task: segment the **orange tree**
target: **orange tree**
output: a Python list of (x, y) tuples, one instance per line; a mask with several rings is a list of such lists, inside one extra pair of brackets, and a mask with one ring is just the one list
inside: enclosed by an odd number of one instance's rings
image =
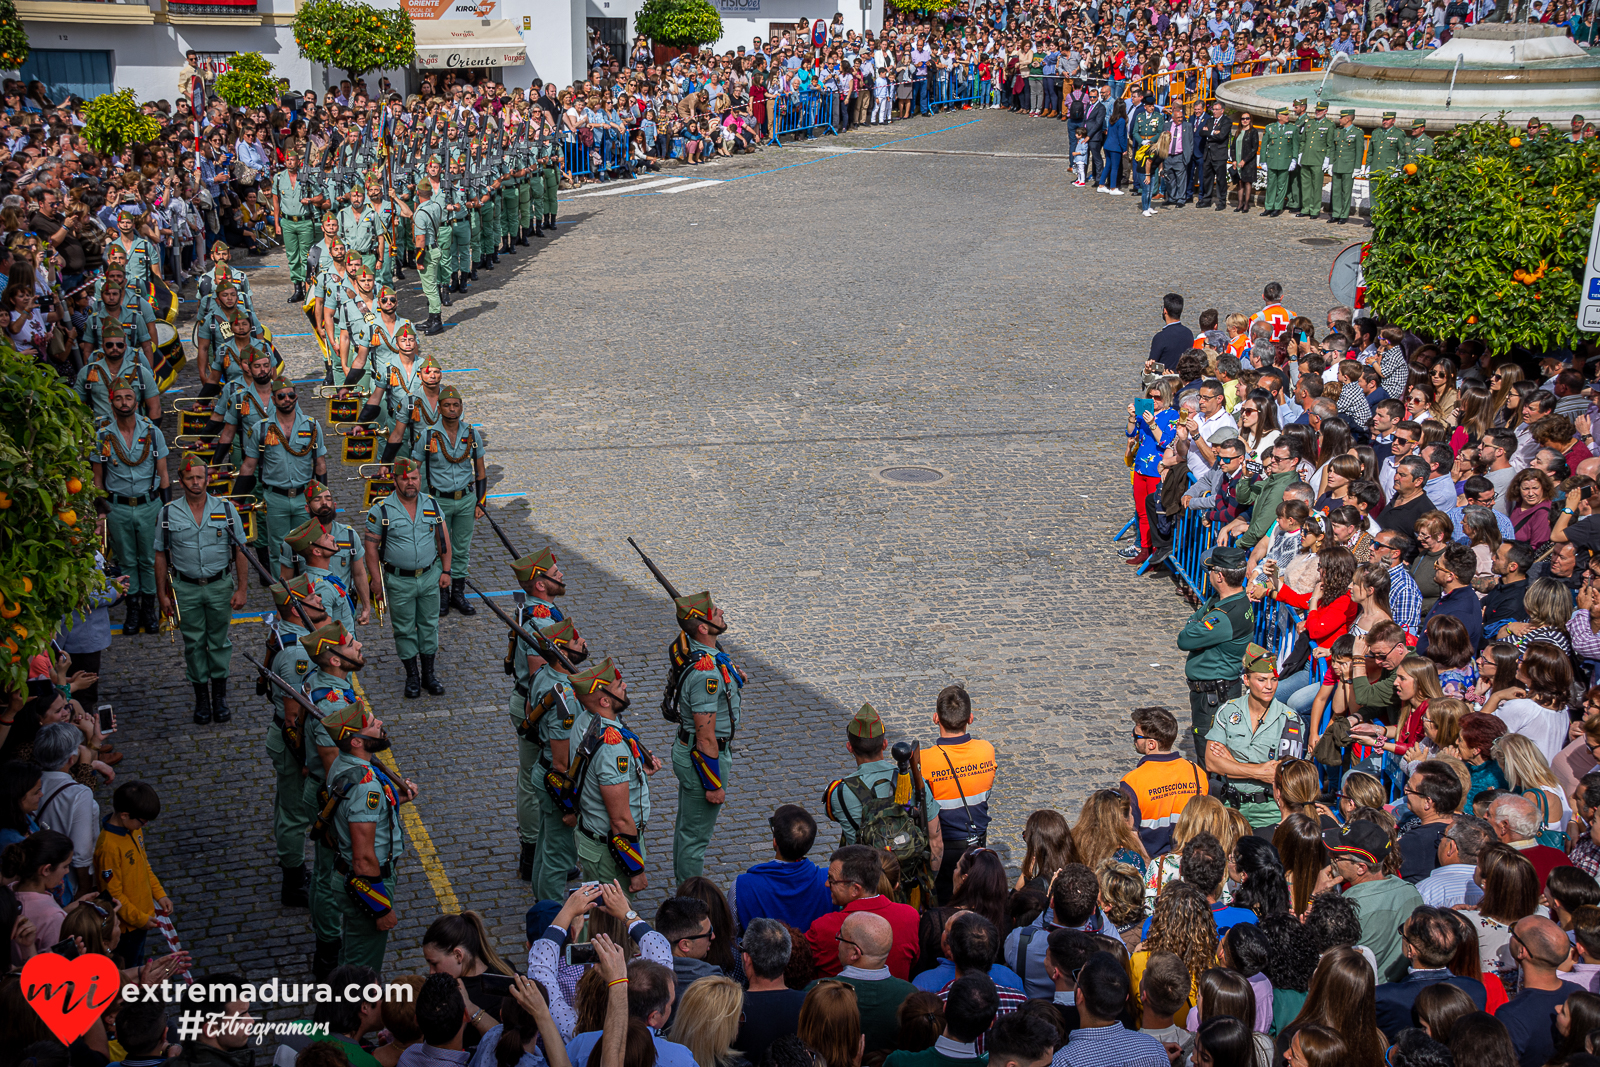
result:
[(12, 0), (0, 0), (0, 67), (9, 70), (19, 69), (27, 59), (30, 51), (29, 40)]
[(365, 4), (342, 2), (338, 0), (310, 0), (302, 4), (292, 23), (294, 37), (302, 55), (314, 62), (344, 71), (352, 78), (358, 78), (373, 70), (402, 68), (411, 65), (415, 56), (415, 37), (411, 17), (403, 6), (393, 9), (375, 8)]
[(64, 616), (104, 584), (93, 555), (96, 546), (91, 461), (95, 435), (91, 412), (54, 374), (0, 340), (0, 533), (0, 669), (9, 689), (26, 685), (28, 658), (44, 649)]
[(1519, 346), (1535, 351), (1573, 345), (1577, 341), (1576, 317), (1593, 215), (1600, 198), (1600, 141), (1571, 142), (1557, 133), (1530, 138), (1526, 132), (1488, 121), (1458, 127), (1437, 140), (1433, 157), (1417, 159), (1413, 171), (1376, 178), (1373, 239), (1364, 264), (1367, 303), (1385, 320), (1427, 338), (1477, 339), (1501, 354)]

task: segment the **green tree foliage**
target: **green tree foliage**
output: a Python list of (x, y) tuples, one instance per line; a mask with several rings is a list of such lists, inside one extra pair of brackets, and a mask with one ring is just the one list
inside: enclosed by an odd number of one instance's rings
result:
[(1538, 137), (1489, 121), (1460, 127), (1437, 140), (1434, 157), (1416, 160), (1416, 172), (1376, 178), (1373, 242), (1363, 264), (1369, 305), (1390, 322), (1428, 338), (1476, 338), (1500, 354), (1520, 345), (1536, 352), (1577, 342), (1576, 317), (1591, 225), (1600, 193), (1600, 144), (1592, 140), (1574, 143), (1552, 130)]
[(12, 0), (0, 0), (0, 69), (11, 70), (19, 69), (27, 59), (30, 53), (29, 40)]
[(635, 33), (646, 37), (657, 44), (678, 48), (690, 48), (715, 42), (721, 38), (723, 31), (721, 16), (709, 0), (646, 0), (634, 17)]
[(95, 437), (91, 410), (61, 384), (55, 374), (0, 340), (0, 668), (9, 688), (20, 689), (26, 684), (28, 658), (44, 650), (65, 614), (85, 603), (90, 593), (104, 587), (104, 578), (95, 566), (94, 496), (91, 462)]
[(142, 114), (132, 88), (127, 88), (118, 92), (100, 95), (86, 103), (84, 108), (85, 138), (95, 151), (116, 155), (131, 143), (153, 140), (160, 134), (161, 124), (158, 118)]
[(299, 8), (292, 25), (295, 39), (301, 53), (311, 61), (347, 72), (354, 79), (372, 70), (408, 67), (415, 59), (415, 36), (411, 18), (403, 6), (394, 9), (376, 8), (361, 3), (346, 3), (341, 0), (309, 0)]
[(230, 61), (230, 70), (217, 78), (214, 87), (218, 96), (231, 106), (237, 108), (251, 108), (260, 107), (277, 100), (279, 95), (276, 83), (269, 77), (274, 66), (257, 52), (236, 54)]

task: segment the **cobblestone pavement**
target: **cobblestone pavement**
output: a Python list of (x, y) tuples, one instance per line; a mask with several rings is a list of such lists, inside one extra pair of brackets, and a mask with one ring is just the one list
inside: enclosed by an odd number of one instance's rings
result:
[[(566, 608), (600, 654), (618, 657), (637, 696), (631, 720), (665, 759), (671, 736), (655, 710), (674, 626), (670, 605), (624, 540), (634, 535), (684, 591), (711, 589), (733, 624), (724, 641), (751, 676), (728, 804), (706, 862), (719, 883), (768, 855), (767, 815), (778, 802), (803, 801), (820, 817), (822, 787), (849, 769), (843, 726), (863, 700), (885, 713), (891, 738), (933, 739), (932, 697), (952, 681), (967, 685), (978, 713), (974, 730), (1000, 749), (991, 842), (1016, 862), (1025, 814), (1042, 805), (1075, 812), (1086, 790), (1112, 783), (1132, 764), (1126, 709), (1144, 703), (1186, 704), (1172, 635), (1189, 612), (1164, 578), (1132, 576), (1107, 543), (1130, 513), (1122, 415), (1167, 291), (1183, 292), (1191, 309), (1255, 310), (1264, 281), (1283, 281), (1288, 305), (1322, 321), (1332, 247), (1307, 247), (1301, 238), (1359, 238), (1361, 229), (1182, 209), (1144, 220), (1135, 201), (1071, 188), (1064, 124), (989, 112), (961, 112), (667, 174), (723, 184), (596, 198), (563, 193), (560, 235), (506, 258), (449, 311), (450, 331), (426, 342), (487, 432), (498, 515), (522, 551), (551, 543), (570, 579)], [(147, 834), (153, 864), (177, 905), (176, 925), (202, 970), (228, 965), (255, 977), (306, 975), (312, 939), (305, 911), (280, 910), (270, 828), (272, 773), (262, 743), (271, 722), (242, 657), (235, 658), (233, 722), (224, 727), (193, 727), (179, 647), (149, 635), (117, 641), (107, 659), (108, 695), (121, 712), (122, 775), (156, 783), (165, 808)], [(401, 924), (390, 939), (389, 973), (421, 971), (420, 932), (442, 906), (483, 910), (505, 949), (520, 957), (528, 887), (515, 883), (514, 740), (506, 718), (505, 629), (484, 611), (442, 623), (442, 696), (405, 701), (390, 634), (369, 625), (364, 687), (389, 727), (398, 764), (423, 788), (416, 809), (438, 861), (424, 871), (413, 840), (397, 890)], [(278, 256), (250, 270), (259, 309), (278, 332), (297, 378), (322, 371)], [(655, 777), (648, 915), (668, 878), (675, 784), (669, 768)], [(514, 588), (506, 557), (484, 523), (474, 542), (473, 575), (489, 590)], [(934, 484), (892, 484), (878, 471), (900, 464), (934, 469)], [(359, 500), (352, 469), (335, 467), (336, 492), (349, 514)], [(260, 624), (235, 625), (235, 647), (260, 649)], [(402, 310), (424, 316), (412, 272)], [(271, 608), (252, 576), (251, 609)], [(836, 841), (826, 823), (814, 856)]]

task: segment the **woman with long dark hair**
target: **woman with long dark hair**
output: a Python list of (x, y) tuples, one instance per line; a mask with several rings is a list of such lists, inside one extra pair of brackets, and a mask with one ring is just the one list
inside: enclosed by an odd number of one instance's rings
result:
[[(504, 976), (516, 973), (496, 952), (482, 915), (470, 910), (462, 913), (442, 915), (429, 926), (423, 937), (422, 951), (431, 973), (450, 974), (460, 979), (468, 1005), (468, 1016), (478, 1016), (464, 1031), (463, 1039), (468, 1048), (475, 1048), (479, 1041), (501, 1018), (504, 996), (489, 990), (484, 984), (484, 975), (491, 973)], [(483, 1014), (477, 1015), (477, 1008), (483, 1008)]]
[(0, 766), (0, 848), (24, 839), (38, 830), (35, 814), (42, 798), (42, 769), (30, 761), (11, 760)]
[(1459, 908), (1475, 921), (1480, 947), (1480, 966), (1484, 972), (1511, 971), (1516, 968), (1509, 947), (1515, 923), (1534, 914), (1540, 903), (1540, 891), (1537, 875), (1531, 862), (1518, 850), (1507, 844), (1496, 842), (1485, 847), (1479, 854), (1473, 881), (1483, 889), (1483, 897), (1475, 904)]
[(1061, 813), (1052, 809), (1040, 809), (1031, 813), (1025, 822), (1022, 835), (1025, 846), (1025, 853), (1014, 889), (1031, 889), (1046, 894), (1054, 875), (1067, 865), (1080, 862), (1068, 821)]
[(1232, 897), (1232, 906), (1251, 910), (1260, 918), (1290, 911), (1290, 896), (1284, 869), (1273, 845), (1259, 837), (1251, 835), (1239, 838), (1229, 859), (1229, 874), (1237, 885)]
[(1353, 1067), (1383, 1067), (1386, 1042), (1375, 1020), (1375, 976), (1372, 966), (1360, 952), (1350, 946), (1337, 946), (1323, 954), (1314, 973), (1304, 1006), (1294, 1020), (1276, 1036), (1279, 1055), (1285, 1054), (1297, 1033), (1309, 1027), (1325, 1027), (1343, 1037), (1348, 1046), (1348, 1056), (1336, 1062)]
[(1117, 195), (1124, 195), (1122, 190), (1116, 187), (1120, 177), (1121, 160), (1128, 147), (1128, 124), (1125, 103), (1118, 98), (1114, 104), (1107, 127), (1106, 137), (1102, 147), (1105, 163), (1097, 183), (1096, 191)]
[(982, 915), (995, 925), (1003, 938), (1009, 931), (1010, 923), (1006, 871), (997, 854), (991, 849), (981, 847), (967, 850), (958, 860), (953, 874), (951, 907), (968, 909)]
[(702, 876), (695, 876), (685, 880), (679, 887), (677, 895), (698, 899), (707, 905), (713, 934), (705, 959), (739, 982), (743, 983), (744, 977), (738, 943), (738, 929), (735, 915), (726, 897), (713, 881)]
[(1448, 1039), (1454, 1067), (1517, 1067), (1520, 1059), (1506, 1026), (1499, 1020), (1486, 1012), (1474, 1012), (1456, 1021)]

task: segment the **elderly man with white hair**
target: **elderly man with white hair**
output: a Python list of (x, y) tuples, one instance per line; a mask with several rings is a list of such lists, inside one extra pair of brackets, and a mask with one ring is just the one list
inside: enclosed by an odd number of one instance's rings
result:
[(1526, 797), (1518, 794), (1507, 794), (1496, 798), (1491, 804), (1488, 820), (1500, 841), (1520, 851), (1533, 865), (1542, 892), (1550, 871), (1559, 866), (1572, 865), (1564, 851), (1536, 842), (1542, 826), (1538, 807)]
[(43, 768), (41, 783), (41, 800), (35, 814), (40, 827), (58, 831), (71, 839), (73, 846), (70, 877), (72, 896), (77, 897), (94, 890), (93, 866), (94, 850), (99, 831), (99, 810), (91, 788), (75, 780), (70, 771), (80, 759), (80, 746), (85, 736), (78, 727), (68, 722), (51, 722), (40, 728), (33, 744), (32, 759)]

